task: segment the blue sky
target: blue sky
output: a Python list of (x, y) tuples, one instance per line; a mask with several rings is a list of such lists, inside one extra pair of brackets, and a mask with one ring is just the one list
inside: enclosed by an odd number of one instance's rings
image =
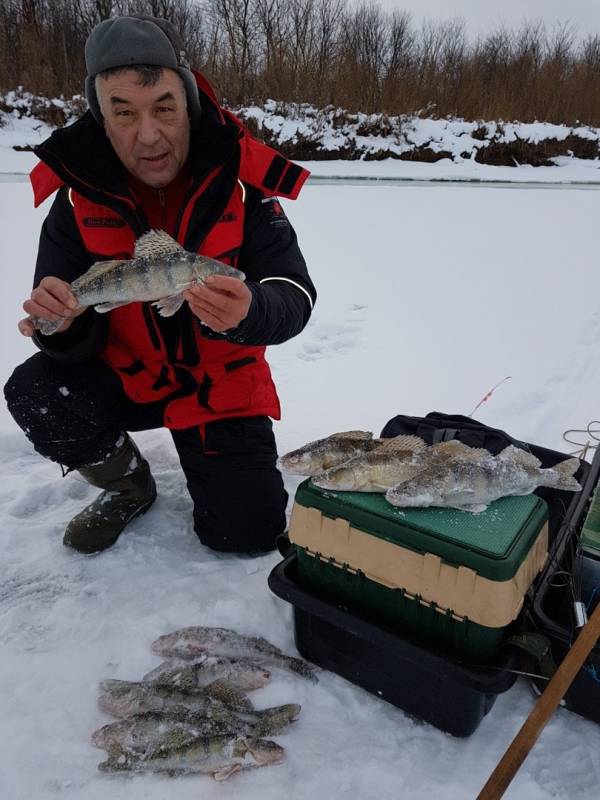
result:
[[(410, 11), (416, 23), (425, 17), (438, 19), (460, 16), (466, 20), (469, 33), (474, 36), (480, 33), (484, 33), (496, 27), (502, 21), (510, 28), (519, 28), (524, 20), (541, 18), (550, 28), (557, 21), (570, 21), (580, 36), (585, 36), (590, 33), (600, 33), (600, 0), (541, 0), (505, 0), (501, 2), (486, 0), (375, 0), (383, 7), (389, 9), (395, 8)], [(361, 0), (354, 0), (357, 4)]]

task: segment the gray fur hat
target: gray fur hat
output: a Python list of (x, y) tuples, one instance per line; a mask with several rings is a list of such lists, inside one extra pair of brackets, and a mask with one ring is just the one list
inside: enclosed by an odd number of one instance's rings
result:
[(197, 86), (186, 57), (185, 48), (180, 35), (174, 26), (166, 20), (154, 17), (138, 15), (117, 17), (104, 20), (93, 28), (85, 44), (85, 57), (87, 72), (85, 87), (86, 98), (92, 114), (99, 123), (104, 124), (95, 89), (95, 78), (99, 73), (112, 68), (139, 65), (155, 65), (169, 68), (178, 72), (184, 83), (192, 127), (196, 128), (200, 119), (201, 109)]

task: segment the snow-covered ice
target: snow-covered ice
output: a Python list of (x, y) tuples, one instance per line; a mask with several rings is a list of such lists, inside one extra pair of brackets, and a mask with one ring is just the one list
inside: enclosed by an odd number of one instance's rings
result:
[[(92, 558), (75, 554), (60, 544), (65, 522), (97, 493), (74, 474), (62, 479), (59, 468), (37, 456), (2, 407), (0, 414), (0, 551), (0, 795), (11, 800), (182, 800), (243, 797), (247, 800), (328, 798), (458, 800), (475, 797), (532, 707), (535, 699), (522, 681), (501, 697), (470, 739), (454, 739), (327, 672), (316, 686), (282, 672), (252, 697), (258, 707), (299, 701), (303, 712), (294, 727), (275, 739), (288, 751), (284, 764), (239, 775), (220, 786), (207, 777), (105, 777), (95, 769), (104, 754), (89, 743), (90, 732), (109, 720), (96, 706), (98, 680), (108, 678), (136, 679), (158, 663), (149, 646), (158, 635), (189, 624), (221, 625), (266, 637), (290, 654), (294, 653), (291, 607), (269, 593), (265, 579), (279, 557), (243, 558), (214, 554), (199, 544), (192, 530), (191, 505), (168, 432), (147, 432), (135, 437), (156, 475), (160, 497), (150, 513), (135, 522), (113, 549)], [(307, 186), (296, 203), (286, 203), (320, 294), (313, 318), (301, 336), (269, 352), (284, 411), (276, 430), (281, 453), (337, 430), (378, 430), (396, 413), (421, 414), (433, 410), (468, 414), (491, 387), (510, 374), (476, 416), (520, 438), (567, 451), (561, 432), (599, 418), (600, 271), (597, 266), (598, 196), (595, 191), (444, 186)], [(506, 794), (515, 800), (590, 800), (599, 796), (600, 727), (562, 709), (555, 714)], [(0, 379), (34, 349), (16, 330), (22, 301), (29, 293), (39, 227), (48, 206), (34, 212), (27, 183), (0, 184), (0, 260), (2, 271)], [(286, 476), (291, 495), (300, 479)]]

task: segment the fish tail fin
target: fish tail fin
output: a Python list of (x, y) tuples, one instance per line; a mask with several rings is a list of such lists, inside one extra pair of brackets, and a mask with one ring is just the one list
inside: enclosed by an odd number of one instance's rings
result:
[(107, 752), (108, 756), (107, 760), (98, 764), (98, 769), (103, 772), (117, 772), (128, 771), (133, 768), (135, 759), (125, 750), (118, 745), (113, 744)]
[(56, 333), (66, 320), (62, 318), (56, 320), (45, 320), (37, 317), (29, 316), (28, 319), (36, 330), (42, 334), (48, 336)]
[(257, 713), (259, 718), (254, 727), (252, 735), (258, 737), (265, 735), (270, 735), (281, 732), (297, 719), (302, 707), (298, 704), (286, 704), (279, 706), (265, 709)]
[(543, 470), (543, 474), (548, 476), (551, 479), (543, 484), (560, 490), (573, 491), (580, 491), (582, 487), (574, 477), (574, 475), (580, 466), (580, 461), (576, 458), (571, 458), (559, 463), (550, 469)]
[(291, 671), (313, 682), (318, 682), (314, 667), (301, 659), (287, 656), (285, 660), (285, 667)]

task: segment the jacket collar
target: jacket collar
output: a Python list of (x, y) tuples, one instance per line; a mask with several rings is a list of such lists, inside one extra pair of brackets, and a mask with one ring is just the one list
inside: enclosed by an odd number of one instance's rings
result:
[[(124, 198), (129, 196), (128, 185), (129, 175), (115, 153), (103, 129), (88, 110), (77, 122), (64, 128), (55, 130), (50, 137), (34, 149), (36, 156), (47, 165), (64, 183), (85, 195), (91, 190), (96, 194), (100, 192)], [(241, 131), (234, 123), (223, 119), (207, 97), (203, 105), (203, 112), (199, 129), (191, 132), (188, 162), (193, 179), (199, 180), (212, 168), (229, 160), (237, 152), (237, 144)]]

